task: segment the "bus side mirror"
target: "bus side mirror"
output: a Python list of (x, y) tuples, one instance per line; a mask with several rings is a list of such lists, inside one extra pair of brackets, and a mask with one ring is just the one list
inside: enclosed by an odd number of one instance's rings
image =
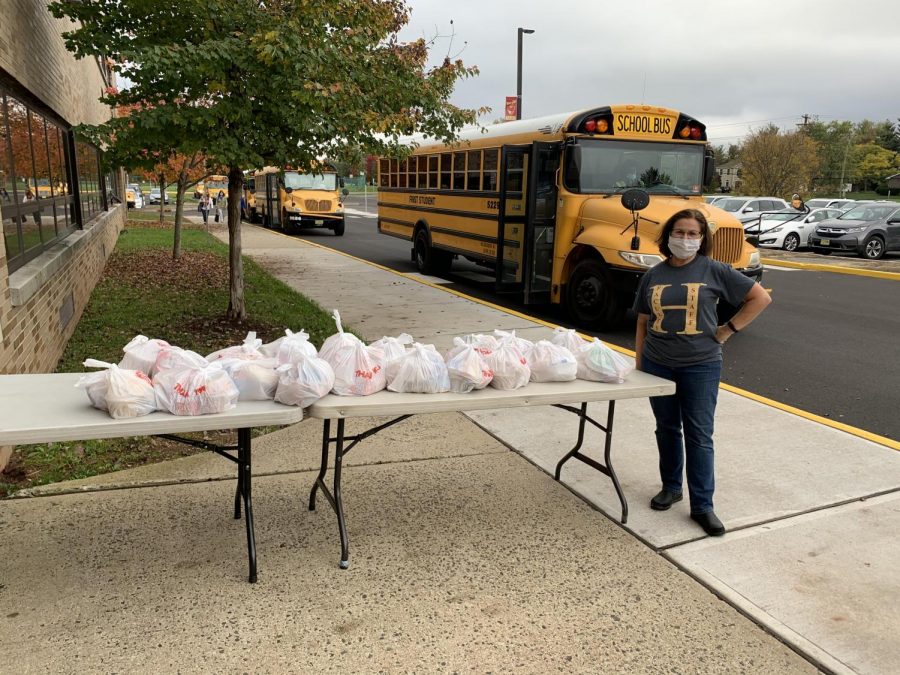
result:
[(340, 188), (344, 188), (345, 186), (345, 182), (343, 178), (340, 178), (339, 181), (339, 186)]
[(707, 153), (704, 158), (704, 170), (703, 185), (710, 185), (715, 172), (715, 156), (711, 153)]
[(342, 195), (345, 196), (349, 195), (349, 191), (347, 188), (343, 188), (341, 191)]
[(285, 192), (285, 193), (290, 194), (293, 192), (293, 188), (285, 186), (284, 186), (282, 182), (282, 186)]

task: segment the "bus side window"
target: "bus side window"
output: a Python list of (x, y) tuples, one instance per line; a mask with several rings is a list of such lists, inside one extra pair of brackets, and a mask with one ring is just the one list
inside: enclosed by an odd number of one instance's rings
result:
[(486, 149), (484, 152), (483, 175), (483, 184), (482, 186), (485, 191), (494, 192), (498, 190), (497, 174), (499, 149)]
[(407, 177), (408, 163), (407, 159), (401, 159), (399, 164), (398, 187), (403, 188), (407, 188)]
[(389, 187), (390, 175), (390, 159), (379, 159), (379, 187)]
[(418, 157), (408, 157), (408, 188), (417, 188), (417, 165)]
[(451, 187), (451, 171), (452, 153), (442, 153), (440, 156), (440, 189), (445, 190), (449, 190)]
[(429, 176), (428, 187), (431, 189), (437, 189), (438, 185), (438, 154), (428, 155), (428, 172)]
[(417, 156), (418, 170), (418, 190), (427, 189), (427, 157), (423, 156)]
[(453, 166), (453, 183), (452, 188), (455, 190), (465, 190), (465, 170), (466, 152), (456, 152), (453, 156), (454, 165)]
[(399, 163), (397, 159), (390, 159), (390, 187), (394, 188), (398, 187), (398, 165)]
[(468, 172), (467, 189), (470, 191), (478, 191), (482, 190), (481, 179), (482, 150), (474, 150), (468, 152)]

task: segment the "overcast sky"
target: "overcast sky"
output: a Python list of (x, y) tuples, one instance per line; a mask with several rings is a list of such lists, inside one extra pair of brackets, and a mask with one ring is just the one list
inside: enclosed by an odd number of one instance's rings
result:
[(731, 0), (679, 2), (668, 0), (406, 0), (412, 11), (409, 24), (400, 32), (403, 39), (438, 37), (432, 51), (433, 61), (457, 55), (468, 65), (477, 65), (481, 75), (459, 83), (451, 101), (462, 107), (490, 106), (493, 111), (479, 121), (485, 124), (503, 116), (504, 97), (516, 95), (516, 27), (534, 28), (534, 34), (524, 36), (523, 77), (523, 117), (534, 117), (618, 103), (645, 103), (672, 108), (696, 117), (707, 125), (708, 138), (715, 144), (738, 143), (743, 135), (772, 121), (783, 129), (795, 129), (805, 113), (823, 122), (838, 120), (897, 120), (900, 116), (900, 2), (896, 0)]

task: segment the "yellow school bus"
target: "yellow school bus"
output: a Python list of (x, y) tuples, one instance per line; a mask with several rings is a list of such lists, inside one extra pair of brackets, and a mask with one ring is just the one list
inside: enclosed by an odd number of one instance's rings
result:
[(205, 193), (209, 194), (210, 199), (215, 199), (220, 191), (224, 192), (226, 199), (228, 195), (228, 176), (224, 175), (211, 175), (206, 177), (203, 181), (198, 182), (195, 187), (194, 197), (198, 199)]
[(321, 173), (301, 172), (288, 167), (284, 168), (268, 167), (253, 173), (247, 180), (248, 185), (252, 180), (254, 188), (253, 203), (249, 210), (251, 222), (261, 221), (266, 227), (292, 232), (305, 227), (319, 227), (331, 229), (336, 236), (342, 236), (345, 228), (343, 198), (348, 192), (344, 187), (344, 183), (332, 166), (323, 165)]
[[(703, 201), (702, 188), (714, 171), (712, 155), (707, 150), (705, 124), (671, 109), (642, 105), (618, 105), (464, 130), (452, 146), (419, 137), (401, 139), (415, 149), (407, 158), (379, 158), (378, 232), (411, 241), (413, 258), (422, 274), (446, 274), (454, 257), (461, 257), (493, 270), (495, 289), (520, 293), (525, 303), (561, 303), (576, 324), (599, 329), (617, 324), (630, 304), (642, 273), (662, 260), (656, 240), (666, 218), (683, 208), (695, 208), (706, 214), (713, 232), (711, 256), (758, 280), (763, 275), (758, 251), (746, 242), (740, 221)], [(634, 188), (645, 191), (649, 205), (638, 211), (625, 207), (622, 194)]]

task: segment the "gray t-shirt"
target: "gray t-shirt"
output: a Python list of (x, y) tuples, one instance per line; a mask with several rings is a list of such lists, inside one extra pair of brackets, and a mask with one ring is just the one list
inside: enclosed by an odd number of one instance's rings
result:
[(650, 315), (643, 353), (653, 361), (671, 367), (676, 367), (722, 360), (722, 348), (715, 338), (717, 327), (717, 305), (720, 299), (734, 306), (741, 304), (755, 282), (727, 265), (699, 254), (695, 259), (686, 265), (678, 267), (662, 262), (647, 271), (640, 282), (633, 308), (636, 313)]

